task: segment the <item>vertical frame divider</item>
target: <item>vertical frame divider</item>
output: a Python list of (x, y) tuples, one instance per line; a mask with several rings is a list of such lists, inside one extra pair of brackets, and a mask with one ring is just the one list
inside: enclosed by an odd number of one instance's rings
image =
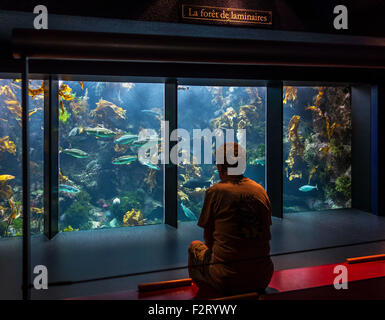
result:
[[(169, 160), (169, 156), (172, 149), (177, 143), (177, 141), (170, 141), (165, 146), (168, 150), (165, 157), (164, 174), (164, 223), (176, 228), (177, 228), (177, 216), (178, 218), (177, 210), (178, 206), (177, 197), (177, 165), (173, 163)], [(167, 79), (165, 83), (165, 120), (168, 125), (164, 138), (169, 141), (169, 135), (173, 130), (177, 129), (177, 81), (174, 79)]]
[(28, 57), (24, 57), (24, 66), (22, 74), (22, 179), (23, 185), (22, 189), (23, 193), (22, 195), (23, 225), (22, 252), (22, 296), (23, 300), (30, 300), (31, 268), (31, 249), (30, 218), (30, 183), (29, 160), (29, 126), (28, 122), (29, 105), (28, 101), (29, 71), (29, 61)]
[(384, 163), (384, 152), (383, 141), (384, 131), (383, 126), (379, 125), (384, 122), (384, 110), (383, 112), (385, 101), (385, 86), (384, 82), (381, 82), (371, 87), (371, 137), (372, 135), (371, 144), (371, 165), (372, 169), (371, 174), (371, 200), (372, 212), (378, 215), (385, 215), (384, 210), (384, 197), (380, 196), (384, 194), (384, 188), (382, 183), (378, 183), (384, 178), (384, 171), (383, 166), (378, 164)]
[(376, 139), (373, 135), (373, 101), (373, 88), (368, 85), (351, 85), (351, 124), (352, 128), (351, 153), (351, 186), (352, 208), (368, 212), (373, 212), (372, 194), (373, 190), (373, 174), (376, 174), (373, 164), (373, 156), (375, 152), (373, 149), (373, 139)]
[(44, 234), (48, 239), (52, 239), (58, 232), (58, 102), (58, 81), (52, 79), (51, 75), (48, 80), (45, 81), (44, 104), (44, 183)]
[(378, 86), (371, 86), (371, 105), (370, 120), (371, 134), (370, 132), (371, 140), (371, 189), (371, 209), (372, 213), (378, 215)]
[(275, 81), (267, 83), (267, 96), (266, 119), (266, 178), (267, 192), (271, 202), (272, 208), (272, 215), (276, 217), (283, 218), (283, 97), (283, 83), (280, 81)]

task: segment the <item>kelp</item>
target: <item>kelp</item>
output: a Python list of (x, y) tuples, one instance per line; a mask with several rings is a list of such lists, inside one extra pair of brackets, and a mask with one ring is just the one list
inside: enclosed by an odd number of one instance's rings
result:
[(61, 103), (61, 110), (62, 110), (60, 114), (59, 115), (59, 121), (63, 123), (64, 124), (66, 124), (68, 120), (71, 116), (71, 115), (64, 106), (62, 102)]
[(149, 170), (148, 174), (147, 175), (144, 180), (144, 184), (145, 182), (148, 186), (150, 194), (151, 193), (156, 184), (156, 170)]
[(288, 140), (291, 146), (289, 152), (288, 159), (284, 162), (286, 162), (288, 168), (286, 173), (290, 181), (296, 178), (301, 178), (302, 174), (299, 170), (295, 170), (295, 166), (296, 162), (299, 158), (303, 158), (305, 146), (300, 137), (298, 131), (299, 126), (301, 117), (298, 115), (294, 115), (291, 119), (288, 126)]
[(9, 136), (5, 136), (1, 138), (0, 139), (0, 152), (7, 152), (11, 154), (16, 155), (16, 146), (14, 142), (10, 140)]
[(110, 119), (108, 118), (112, 117), (116, 119), (126, 119), (126, 115), (125, 117), (126, 112), (127, 111), (122, 108), (117, 106), (111, 102), (101, 99), (96, 103), (97, 107), (89, 113), (90, 117), (97, 118), (104, 121)]
[(298, 89), (296, 87), (290, 86), (286, 86), (285, 89), (285, 93), (283, 101), (283, 104), (287, 104), (286, 103), (291, 101), (295, 101), (297, 97)]
[(28, 91), (29, 96), (31, 96), (33, 100), (36, 96), (41, 95), (45, 94), (44, 93), (44, 81), (41, 81), (41, 84), (39, 88), (35, 89), (30, 88), (29, 86)]

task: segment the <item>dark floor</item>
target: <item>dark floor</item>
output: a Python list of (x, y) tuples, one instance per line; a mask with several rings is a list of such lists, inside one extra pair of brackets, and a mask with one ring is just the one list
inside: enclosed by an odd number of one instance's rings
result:
[[(48, 290), (32, 291), (33, 299), (57, 299), (133, 289), (140, 283), (187, 277), (187, 247), (190, 241), (202, 238), (202, 230), (193, 223), (182, 223), (177, 230), (164, 225), (130, 228), (123, 228), (112, 230), (89, 231), (60, 234), (51, 241), (35, 236), (32, 243), (32, 265), (45, 264), (49, 271), (49, 282), (66, 281), (74, 281), (172, 268), (180, 268), (175, 270), (130, 276), (114, 279), (59, 286), (50, 286)], [(357, 210), (336, 210), (334, 211), (291, 214), (282, 219), (273, 219), (271, 251), (276, 270), (333, 263), (343, 261), (348, 257), (385, 253), (385, 217), (380, 217)], [(0, 284), (0, 299), (20, 299), (21, 257), (21, 239), (0, 240)]]

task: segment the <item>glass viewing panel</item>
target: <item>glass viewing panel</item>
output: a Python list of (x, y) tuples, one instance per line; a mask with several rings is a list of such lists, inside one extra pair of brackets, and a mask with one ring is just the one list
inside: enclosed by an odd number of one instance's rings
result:
[[(193, 129), (209, 129), (211, 133), (216, 129), (220, 129), (225, 133), (224, 129), (234, 129), (233, 139), (226, 138), (225, 141), (242, 141), (242, 128), (246, 133), (245, 137), (247, 156), (247, 166), (245, 175), (265, 187), (265, 125), (266, 87), (232, 87), (202, 86), (178, 86), (178, 127), (187, 131), (190, 141), (190, 161), (179, 162), (178, 169), (178, 221), (191, 221), (199, 219), (206, 189), (220, 180), (214, 160), (209, 164), (204, 163), (203, 139), (198, 138), (193, 134)], [(197, 163), (197, 151), (194, 147), (194, 142), (198, 139), (201, 144), (201, 161)], [(211, 143), (213, 147), (210, 152), (214, 155), (217, 140), (213, 138)], [(180, 150), (181, 154), (186, 151)]]
[(351, 208), (351, 104), (349, 87), (301, 87), (285, 86), (283, 92), (283, 142), (284, 174), (283, 196), (284, 202), (284, 213), (344, 208)]
[[(21, 120), (22, 116), (21, 97), (21, 79), (0, 79), (0, 238), (16, 236), (22, 236), (22, 143)], [(30, 187), (31, 197), (31, 234), (35, 234), (42, 233), (44, 224), (43, 191), (43, 128), (44, 118), (43, 114), (44, 106), (44, 84), (42, 80), (30, 80), (29, 87), (29, 112), (30, 158), (31, 185)]]
[(160, 127), (164, 112), (164, 85), (147, 83), (93, 82), (64, 81), (59, 83), (59, 161), (60, 165), (59, 176), (59, 231), (68, 231), (154, 224), (163, 222), (163, 168), (160, 164), (154, 165), (139, 161), (137, 156), (139, 147), (143, 146), (143, 140), (139, 139), (139, 131), (143, 129), (151, 129), (160, 136)]

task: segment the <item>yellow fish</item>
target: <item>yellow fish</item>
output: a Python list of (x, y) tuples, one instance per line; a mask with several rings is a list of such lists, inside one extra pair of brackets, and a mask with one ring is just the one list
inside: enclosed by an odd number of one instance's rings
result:
[(0, 182), (2, 182), (10, 180), (15, 178), (15, 176), (11, 175), (7, 175), (7, 174), (5, 175), (0, 175)]
[(84, 85), (83, 81), (79, 81), (79, 83), (81, 87), (82, 90), (84, 90)]
[(34, 213), (39, 214), (43, 214), (44, 212), (44, 206), (43, 208), (31, 207), (31, 212)]
[(30, 113), (29, 111), (29, 116), (30, 116), (39, 110), (42, 110), (42, 108), (34, 108)]

